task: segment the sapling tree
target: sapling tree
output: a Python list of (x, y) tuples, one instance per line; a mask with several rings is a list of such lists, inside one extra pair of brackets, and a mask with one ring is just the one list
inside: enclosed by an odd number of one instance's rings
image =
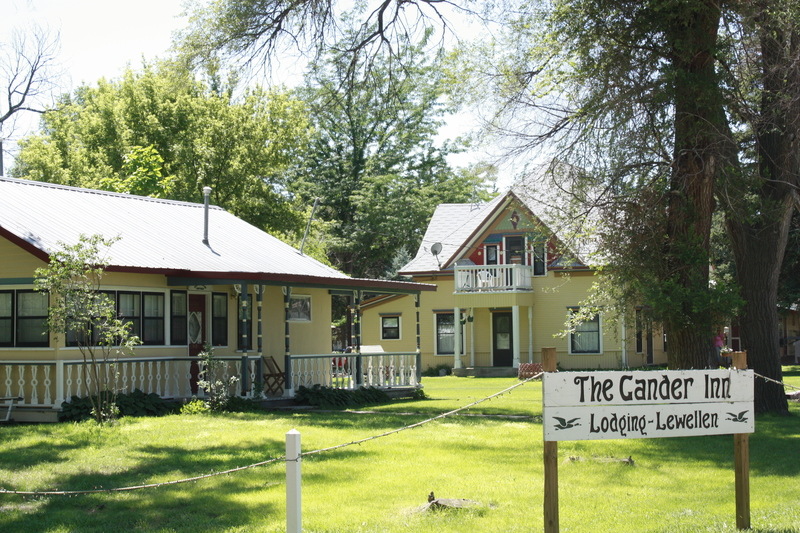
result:
[(91, 401), (93, 418), (100, 424), (116, 418), (117, 372), (115, 368), (119, 355), (133, 350), (141, 342), (131, 329), (131, 324), (118, 316), (113, 296), (101, 290), (101, 284), (108, 262), (105, 252), (118, 238), (109, 239), (99, 235), (81, 235), (75, 244), (59, 243), (59, 248), (51, 253), (49, 265), (35, 271), (35, 289), (48, 292), (51, 297), (47, 322), (48, 329), (58, 342), (59, 336), (64, 335), (67, 344), (78, 347), (83, 357), (82, 376), (83, 386)]

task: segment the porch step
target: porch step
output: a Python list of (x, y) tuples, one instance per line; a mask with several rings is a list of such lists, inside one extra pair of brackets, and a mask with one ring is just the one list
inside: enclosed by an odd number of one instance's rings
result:
[[(58, 421), (58, 411), (51, 408), (32, 407), (20, 406), (14, 406), (11, 418), (12, 422), (27, 423), (52, 423)], [(0, 405), (0, 408), (4, 413), (6, 408)]]
[(459, 377), (517, 377), (518, 373), (518, 369), (511, 367), (468, 367), (470, 368), (453, 369), (452, 374)]

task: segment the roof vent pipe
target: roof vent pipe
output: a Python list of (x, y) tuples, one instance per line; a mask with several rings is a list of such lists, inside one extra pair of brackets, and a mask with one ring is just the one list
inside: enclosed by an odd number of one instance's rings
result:
[(209, 221), (209, 208), (210, 196), (212, 188), (207, 186), (203, 188), (204, 200), (204, 231), (203, 244), (208, 245), (209, 243), (208, 235)]

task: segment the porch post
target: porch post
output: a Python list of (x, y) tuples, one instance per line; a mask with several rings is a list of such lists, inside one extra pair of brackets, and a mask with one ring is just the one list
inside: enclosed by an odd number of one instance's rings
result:
[(354, 330), (355, 344), (353, 348), (356, 359), (355, 373), (356, 371), (356, 386), (357, 388), (363, 385), (364, 378), (363, 373), (363, 364), (361, 354), (361, 299), (362, 295), (361, 291), (354, 291)]
[(515, 304), (512, 308), (512, 352), (513, 360), (512, 364), (514, 368), (519, 368), (520, 360), (520, 319), (519, 306)]
[(528, 362), (533, 364), (533, 307), (528, 305), (528, 339), (529, 337), (528, 346)]
[(240, 332), (238, 341), (240, 349), (246, 354), (250, 345), (247, 324), (249, 286), (246, 284), (242, 284), (242, 291), (240, 295), (240, 305), (239, 314)]
[(469, 330), (470, 332), (470, 365), (473, 369), (475, 366), (475, 335), (474, 330), (475, 326), (474, 315), (475, 311), (473, 306), (469, 312), (472, 320), (469, 322), (470, 326)]
[(454, 311), (454, 369), (462, 369), (461, 354), (461, 331), (460, 308), (455, 306)]
[(264, 286), (262, 285), (255, 285), (254, 288), (256, 293), (257, 313), (257, 352), (259, 357), (263, 357), (263, 340), (262, 317), (263, 296)]
[(422, 364), (421, 357), (420, 313), (420, 301), (421, 293), (417, 292), (414, 297), (415, 303), (416, 329), (416, 379), (418, 384), (421, 383), (422, 372), (421, 367)]
[(294, 396), (294, 392), (292, 380), (291, 365), (290, 335), (289, 309), (291, 293), (291, 287), (286, 286), (283, 287), (284, 299), (284, 327), (285, 345), (284, 368), (284, 381), (285, 385), (284, 396), (290, 398)]

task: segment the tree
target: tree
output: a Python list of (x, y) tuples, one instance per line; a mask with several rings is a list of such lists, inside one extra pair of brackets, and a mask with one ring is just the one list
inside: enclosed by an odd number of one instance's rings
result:
[(70, 95), (63, 96), (58, 106), (43, 116), (43, 133), (24, 139), (12, 174), (16, 177), (187, 201), (199, 201), (204, 186), (212, 186), (213, 202), (262, 229), (277, 231), (293, 230), (303, 225), (285, 194), (285, 173), (305, 143), (309, 133), (303, 104), (283, 90), (266, 91), (259, 88), (248, 90), (239, 98), (234, 98), (235, 78), (224, 84), (212, 69), (205, 84), (175, 62), (163, 62), (154, 66), (145, 65), (141, 71), (127, 70), (120, 80), (99, 80), (96, 87), (82, 86)]
[(37, 27), (33, 27), (24, 32), (18, 29), (13, 30), (9, 44), (0, 44), (0, 86), (3, 90), (3, 96), (0, 100), (0, 175), (4, 175), (3, 150), (3, 141), (9, 138), (14, 130), (14, 121), (22, 113), (27, 112), (42, 113), (46, 104), (43, 100), (50, 96), (57, 76), (55, 56), (58, 50), (59, 37)]
[[(604, 222), (601, 234), (609, 259), (608, 280), (629, 287), (629, 302), (638, 297), (651, 305), (665, 326), (670, 343), (670, 366), (702, 366), (710, 335), (709, 326), (735, 311), (718, 284), (709, 283), (710, 231), (715, 199), (724, 208), (743, 306), (743, 340), (751, 367), (769, 378), (780, 379), (777, 338), (776, 285), (798, 172), (796, 147), (798, 92), (797, 6), (791, 2), (724, 3), (671, 0), (625, 3), (588, 0), (558, 2), (538, 26), (529, 11), (512, 25), (515, 37), (531, 38), (511, 60), (512, 74), (501, 88), (513, 97), (508, 109), (540, 112), (545, 121), (527, 125), (524, 131), (538, 132), (525, 138), (534, 146), (556, 141), (564, 158), (584, 162), (587, 151), (597, 155), (587, 166), (591, 180), (582, 186), (603, 190), (600, 208)], [(781, 388), (757, 382), (756, 410), (786, 411), (786, 403)], [(536, 39), (544, 39), (545, 46), (536, 46)]]
[(306, 85), (297, 92), (307, 104), (316, 133), (304, 157), (299, 158), (288, 189), (308, 204), (320, 198), (319, 218), (329, 224), (328, 255), (333, 265), (347, 273), (359, 277), (376, 277), (384, 275), (398, 250), (411, 252), (419, 245), (424, 228), (436, 205), (443, 202), (477, 201), (485, 195), (484, 176), (471, 171), (453, 172), (445, 158), (456, 149), (450, 145), (437, 147), (434, 140), (444, 114), (442, 77), (437, 62), (425, 59), (421, 46), (408, 46), (402, 52), (402, 68), (388, 56), (381, 64), (356, 63), (357, 79), (351, 79), (352, 56), (348, 53), (331, 52), (321, 61), (312, 63), (306, 78)]
[(108, 262), (104, 254), (114, 241), (98, 235), (91, 236), (81, 235), (78, 242), (74, 244), (59, 243), (60, 248), (50, 254), (50, 264), (46, 267), (37, 269), (35, 273), (35, 284), (36, 290), (49, 292), (50, 303), (47, 321), (49, 331), (55, 336), (57, 342), (60, 335), (64, 335), (68, 344), (77, 346), (83, 357), (82, 380), (91, 402), (93, 416), (99, 424), (117, 418), (116, 404), (118, 377), (114, 365), (120, 354), (132, 351), (140, 342), (138, 337), (132, 334), (131, 325), (118, 317), (114, 300), (100, 290), (102, 277)]

